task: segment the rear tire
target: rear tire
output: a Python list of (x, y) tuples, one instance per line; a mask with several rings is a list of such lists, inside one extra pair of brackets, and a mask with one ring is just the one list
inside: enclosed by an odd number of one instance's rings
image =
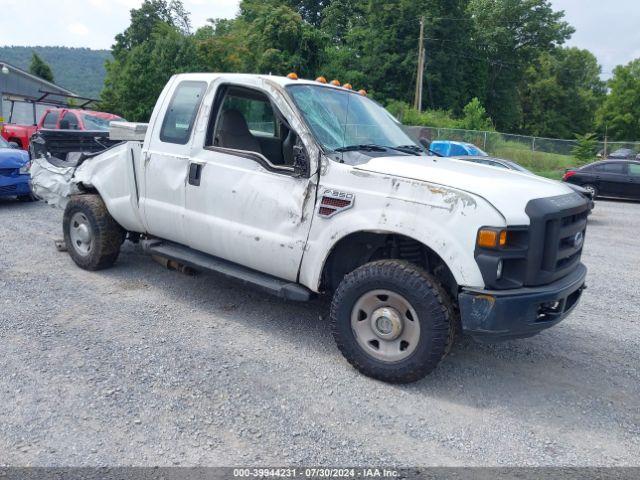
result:
[(365, 375), (390, 383), (407, 383), (417, 381), (433, 371), (449, 350), (455, 338), (456, 319), (452, 303), (444, 290), (434, 278), (422, 269), (406, 261), (392, 260), (381, 260), (364, 265), (345, 277), (335, 293), (331, 307), (331, 329), (338, 347), (349, 363)]
[(598, 193), (598, 188), (591, 184), (585, 184), (581, 186), (583, 188), (591, 193), (592, 193), (594, 199), (597, 197)]
[(78, 266), (86, 270), (94, 271), (111, 267), (115, 262), (119, 254), (124, 231), (115, 221), (108, 212), (106, 206), (100, 196), (92, 194), (73, 196), (66, 206), (63, 218), (63, 230), (65, 243), (70, 256)]

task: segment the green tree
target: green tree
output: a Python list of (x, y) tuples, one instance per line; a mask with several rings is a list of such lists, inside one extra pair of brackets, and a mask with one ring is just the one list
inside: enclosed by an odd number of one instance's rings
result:
[(591, 133), (587, 133), (582, 135), (578, 134), (575, 135), (576, 141), (576, 145), (573, 147), (571, 152), (574, 157), (581, 165), (592, 161), (595, 159), (598, 145), (598, 142), (595, 134)]
[(45, 62), (42, 59), (39, 55), (33, 52), (31, 62), (29, 68), (29, 72), (34, 75), (47, 81), (52, 82), (54, 81), (54, 76), (52, 71), (49, 65)]
[(605, 84), (600, 79), (601, 69), (594, 55), (588, 51), (575, 48), (560, 48), (550, 52), (545, 52), (526, 69), (521, 86), (523, 113), (523, 132), (537, 136), (563, 138), (569, 138), (576, 133), (584, 134), (594, 129), (595, 113), (605, 97)]
[(460, 128), (471, 130), (483, 130), (481, 131), (493, 130), (492, 122), (487, 113), (485, 108), (482, 105), (478, 98), (474, 98), (463, 108), (463, 117), (460, 122)]
[(106, 110), (120, 114), (131, 121), (148, 121), (156, 101), (165, 84), (173, 74), (197, 70), (197, 52), (193, 36), (189, 35), (184, 26), (189, 24), (188, 17), (183, 18), (184, 10), (177, 0), (170, 2), (163, 0), (146, 0), (139, 9), (131, 10), (131, 24), (125, 31), (116, 37), (116, 42), (112, 49), (113, 61), (106, 62), (106, 71), (105, 86), (101, 95), (101, 106)]
[(554, 11), (549, 0), (469, 0), (468, 12), (473, 19), (474, 36), (477, 52), (484, 59), (487, 78), (485, 89), (485, 104), (498, 129), (503, 131), (515, 130), (520, 126), (522, 119), (522, 109), (519, 90), (520, 80), (527, 66), (546, 51), (550, 51), (570, 37), (575, 30), (563, 20), (564, 12)]
[(619, 66), (614, 69), (614, 75), (608, 84), (610, 91), (597, 115), (597, 122), (599, 131), (607, 136), (612, 140), (640, 140), (640, 59), (636, 59), (625, 66)]

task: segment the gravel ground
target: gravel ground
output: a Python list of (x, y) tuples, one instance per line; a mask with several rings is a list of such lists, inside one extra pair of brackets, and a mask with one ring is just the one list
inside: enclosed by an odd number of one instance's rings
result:
[(321, 301), (309, 304), (286, 303), (210, 273), (191, 277), (167, 270), (127, 243), (115, 268), (94, 274), (77, 268), (67, 254), (55, 251), (53, 240), (60, 237), (61, 212), (44, 205), (0, 201), (0, 464), (26, 466), (135, 465), (342, 465), (391, 464), (399, 466), (520, 465), (639, 465), (640, 439), (640, 204), (599, 201), (589, 224), (584, 261), (591, 271), (581, 305), (565, 322), (533, 338), (489, 346), (463, 339), (432, 376), (410, 386), (394, 386), (368, 379), (352, 369), (336, 350), (327, 325), (327, 304)]

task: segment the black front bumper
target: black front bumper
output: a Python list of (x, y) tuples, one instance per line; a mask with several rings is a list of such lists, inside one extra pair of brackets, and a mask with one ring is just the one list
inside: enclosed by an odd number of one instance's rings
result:
[(529, 337), (560, 322), (575, 308), (585, 287), (586, 267), (580, 263), (572, 273), (552, 283), (537, 287), (530, 287), (508, 290), (488, 290), (464, 289), (459, 296), (459, 302), (463, 332), (472, 336), (478, 340), (490, 342)]

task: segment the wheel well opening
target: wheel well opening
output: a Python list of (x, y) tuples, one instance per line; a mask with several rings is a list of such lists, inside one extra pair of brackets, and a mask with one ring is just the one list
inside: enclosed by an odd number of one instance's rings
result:
[(15, 137), (12, 137), (8, 139), (8, 142), (13, 142), (17, 144), (20, 148), (23, 148), (22, 141), (19, 139)]
[(457, 298), (458, 286), (452, 273), (442, 258), (427, 246), (409, 237), (397, 234), (390, 234), (370, 232), (357, 232), (342, 239), (334, 246), (324, 266), (321, 283), (321, 291), (332, 292), (336, 290), (339, 284), (345, 276), (364, 264), (377, 260), (390, 259), (405, 260), (422, 268), (435, 277), (450, 294), (452, 299)]

